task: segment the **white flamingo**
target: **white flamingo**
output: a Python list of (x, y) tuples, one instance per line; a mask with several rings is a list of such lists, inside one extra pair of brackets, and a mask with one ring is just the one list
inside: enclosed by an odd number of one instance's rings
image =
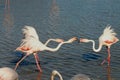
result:
[(0, 80), (18, 80), (18, 75), (16, 71), (15, 70), (8, 67), (2, 67), (4, 68), (0, 68)]
[[(69, 41), (64, 41), (61, 39), (50, 39), (44, 44), (40, 41), (36, 31), (33, 27), (29, 26), (25, 26), (23, 29), (23, 33), (25, 38), (23, 40), (22, 38), (22, 43), (20, 45), (16, 50), (21, 51), (27, 54), (18, 62), (17, 63), (15, 67), (15, 71), (21, 61), (27, 57), (28, 55), (33, 54), (35, 58), (37, 66), (40, 72), (42, 72), (42, 71), (39, 64), (39, 58), (37, 54), (39, 51), (45, 51), (43, 50), (52, 51), (53, 52), (58, 50), (63, 44), (67, 43), (71, 43), (76, 40), (79, 40), (75, 37), (74, 37), (68, 40)], [(47, 47), (47, 44), (51, 41), (53, 41), (60, 42), (58, 46), (55, 48), (51, 48)]]
[[(98, 52), (100, 51), (103, 45), (107, 46), (108, 50), (107, 49), (108, 53), (108, 58), (107, 56), (108, 65), (110, 65), (110, 56), (111, 58), (110, 49), (111, 45), (114, 44), (120, 40), (116, 37), (116, 34), (112, 28), (111, 30), (111, 26), (107, 26), (104, 30), (103, 33), (99, 38), (99, 45), (98, 49), (95, 49), (95, 41), (94, 40), (86, 39), (82, 39), (84, 38), (80, 39), (80, 42), (87, 42), (85, 43), (90, 42), (94, 43), (93, 44), (92, 49), (93, 47), (93, 51)], [(105, 60), (100, 64), (105, 64), (103, 63), (107, 60)]]
[[(74, 76), (70, 79), (73, 80), (90, 80), (90, 79), (87, 75), (83, 74), (78, 74)], [(60, 79), (61, 80), (63, 80), (62, 76), (57, 70), (53, 70), (51, 76), (51, 80), (54, 80), (55, 75), (58, 75)]]

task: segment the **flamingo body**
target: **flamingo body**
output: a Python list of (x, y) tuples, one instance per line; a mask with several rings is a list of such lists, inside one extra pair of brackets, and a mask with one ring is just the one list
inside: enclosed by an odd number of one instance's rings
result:
[(116, 37), (116, 34), (112, 28), (111, 30), (111, 26), (109, 26), (105, 28), (102, 35), (101, 35), (99, 39), (100, 43), (100, 44), (105, 45), (109, 47), (113, 44), (117, 42), (118, 41), (120, 40)]

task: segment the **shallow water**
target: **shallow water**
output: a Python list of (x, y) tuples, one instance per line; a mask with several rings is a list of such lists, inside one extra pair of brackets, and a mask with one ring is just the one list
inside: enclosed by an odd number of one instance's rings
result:
[[(87, 38), (94, 39), (98, 46), (98, 39), (100, 35), (101, 35), (104, 28), (109, 24), (114, 28), (115, 32), (117, 32), (117, 36), (119, 39), (120, 31), (120, 19), (120, 4), (119, 6), (120, 2), (119, 0), (10, 0), (10, 4), (6, 4), (7, 6), (5, 7), (5, 0), (1, 0), (0, 3), (0, 55), (1, 53), (0, 60), (0, 67), (8, 66), (9, 67), (14, 68), (15, 65), (18, 60), (22, 57), (22, 53), (14, 51), (19, 45), (22, 38), (23, 37), (21, 29), (26, 25), (33, 26), (35, 27), (37, 31), (41, 41), (44, 43), (50, 38), (61, 38), (65, 40), (67, 40), (72, 37), (75, 36), (81, 38)], [(108, 68), (106, 62), (102, 67), (100, 64), (107, 56), (107, 52), (105, 47), (103, 47), (101, 51), (96, 54), (96, 53), (92, 51), (91, 43), (86, 44), (74, 42), (74, 43), (70, 44), (66, 44), (61, 47), (57, 52), (47, 52), (49, 51), (40, 52), (39, 55), (43, 72), (44, 73), (40, 74), (36, 71), (36, 67), (35, 62), (33, 55), (31, 55), (24, 60), (20, 65), (17, 70), (18, 71), (20, 80), (49, 80), (52, 70), (56, 69), (57, 70), (62, 74), (64, 80), (68, 80), (72, 78), (74, 76), (73, 75), (81, 73), (87, 75), (94, 80), (119, 80), (120, 72), (120, 58), (119, 54), (120, 50), (119, 51), (120, 42), (119, 42), (115, 44), (111, 47), (111, 64)], [(53, 42), (48, 45), (51, 47), (55, 47), (57, 44)]]

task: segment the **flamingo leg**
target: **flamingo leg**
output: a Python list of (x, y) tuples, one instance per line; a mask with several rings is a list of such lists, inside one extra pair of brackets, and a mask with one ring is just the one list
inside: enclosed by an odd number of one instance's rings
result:
[[(108, 65), (110, 65), (110, 59), (111, 55), (110, 52), (110, 48), (107, 49), (108, 53), (108, 58), (107, 56)], [(102, 66), (106, 61), (106, 59), (102, 61), (104, 62), (101, 63)]]
[(38, 53), (34, 53), (34, 55), (36, 62), (37, 67), (40, 72), (42, 72), (42, 70), (39, 63), (39, 58), (37, 54)]
[(36, 53), (36, 58), (39, 64), (40, 64), (40, 60), (38, 55)]
[(110, 59), (111, 55), (110, 52), (110, 48), (108, 48), (108, 58), (107, 56), (108, 65), (110, 65)]
[(101, 64), (102, 66), (106, 61), (106, 60), (105, 58)]
[(21, 60), (17, 62), (15, 67), (14, 70), (16, 70), (19, 65), (28, 55), (27, 53), (25, 56), (21, 58)]

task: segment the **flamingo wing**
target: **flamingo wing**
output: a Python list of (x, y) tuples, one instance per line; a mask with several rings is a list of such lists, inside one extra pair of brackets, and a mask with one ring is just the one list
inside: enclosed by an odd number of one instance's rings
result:
[(24, 35), (25, 35), (25, 38), (32, 37), (38, 40), (39, 40), (38, 34), (37, 33), (34, 27), (29, 26), (25, 26), (22, 30)]
[(119, 39), (115, 36), (118, 35), (113, 31), (115, 30), (111, 29), (111, 26), (107, 26), (104, 30), (103, 33), (99, 39), (99, 40), (105, 44), (112, 44), (117, 42), (118, 40)]
[(111, 26), (108, 26), (104, 29), (103, 34), (103, 35), (110, 36), (112, 37), (118, 35), (113, 31), (115, 30), (111, 29)]
[(20, 46), (15, 50), (19, 50), (19, 51), (31, 53), (35, 51), (44, 50), (44, 46), (45, 47), (43, 43), (39, 41), (39, 38), (36, 31), (33, 27), (29, 26), (25, 26), (22, 30), (23, 30), (23, 33), (25, 38), (23, 39), (22, 40)]

